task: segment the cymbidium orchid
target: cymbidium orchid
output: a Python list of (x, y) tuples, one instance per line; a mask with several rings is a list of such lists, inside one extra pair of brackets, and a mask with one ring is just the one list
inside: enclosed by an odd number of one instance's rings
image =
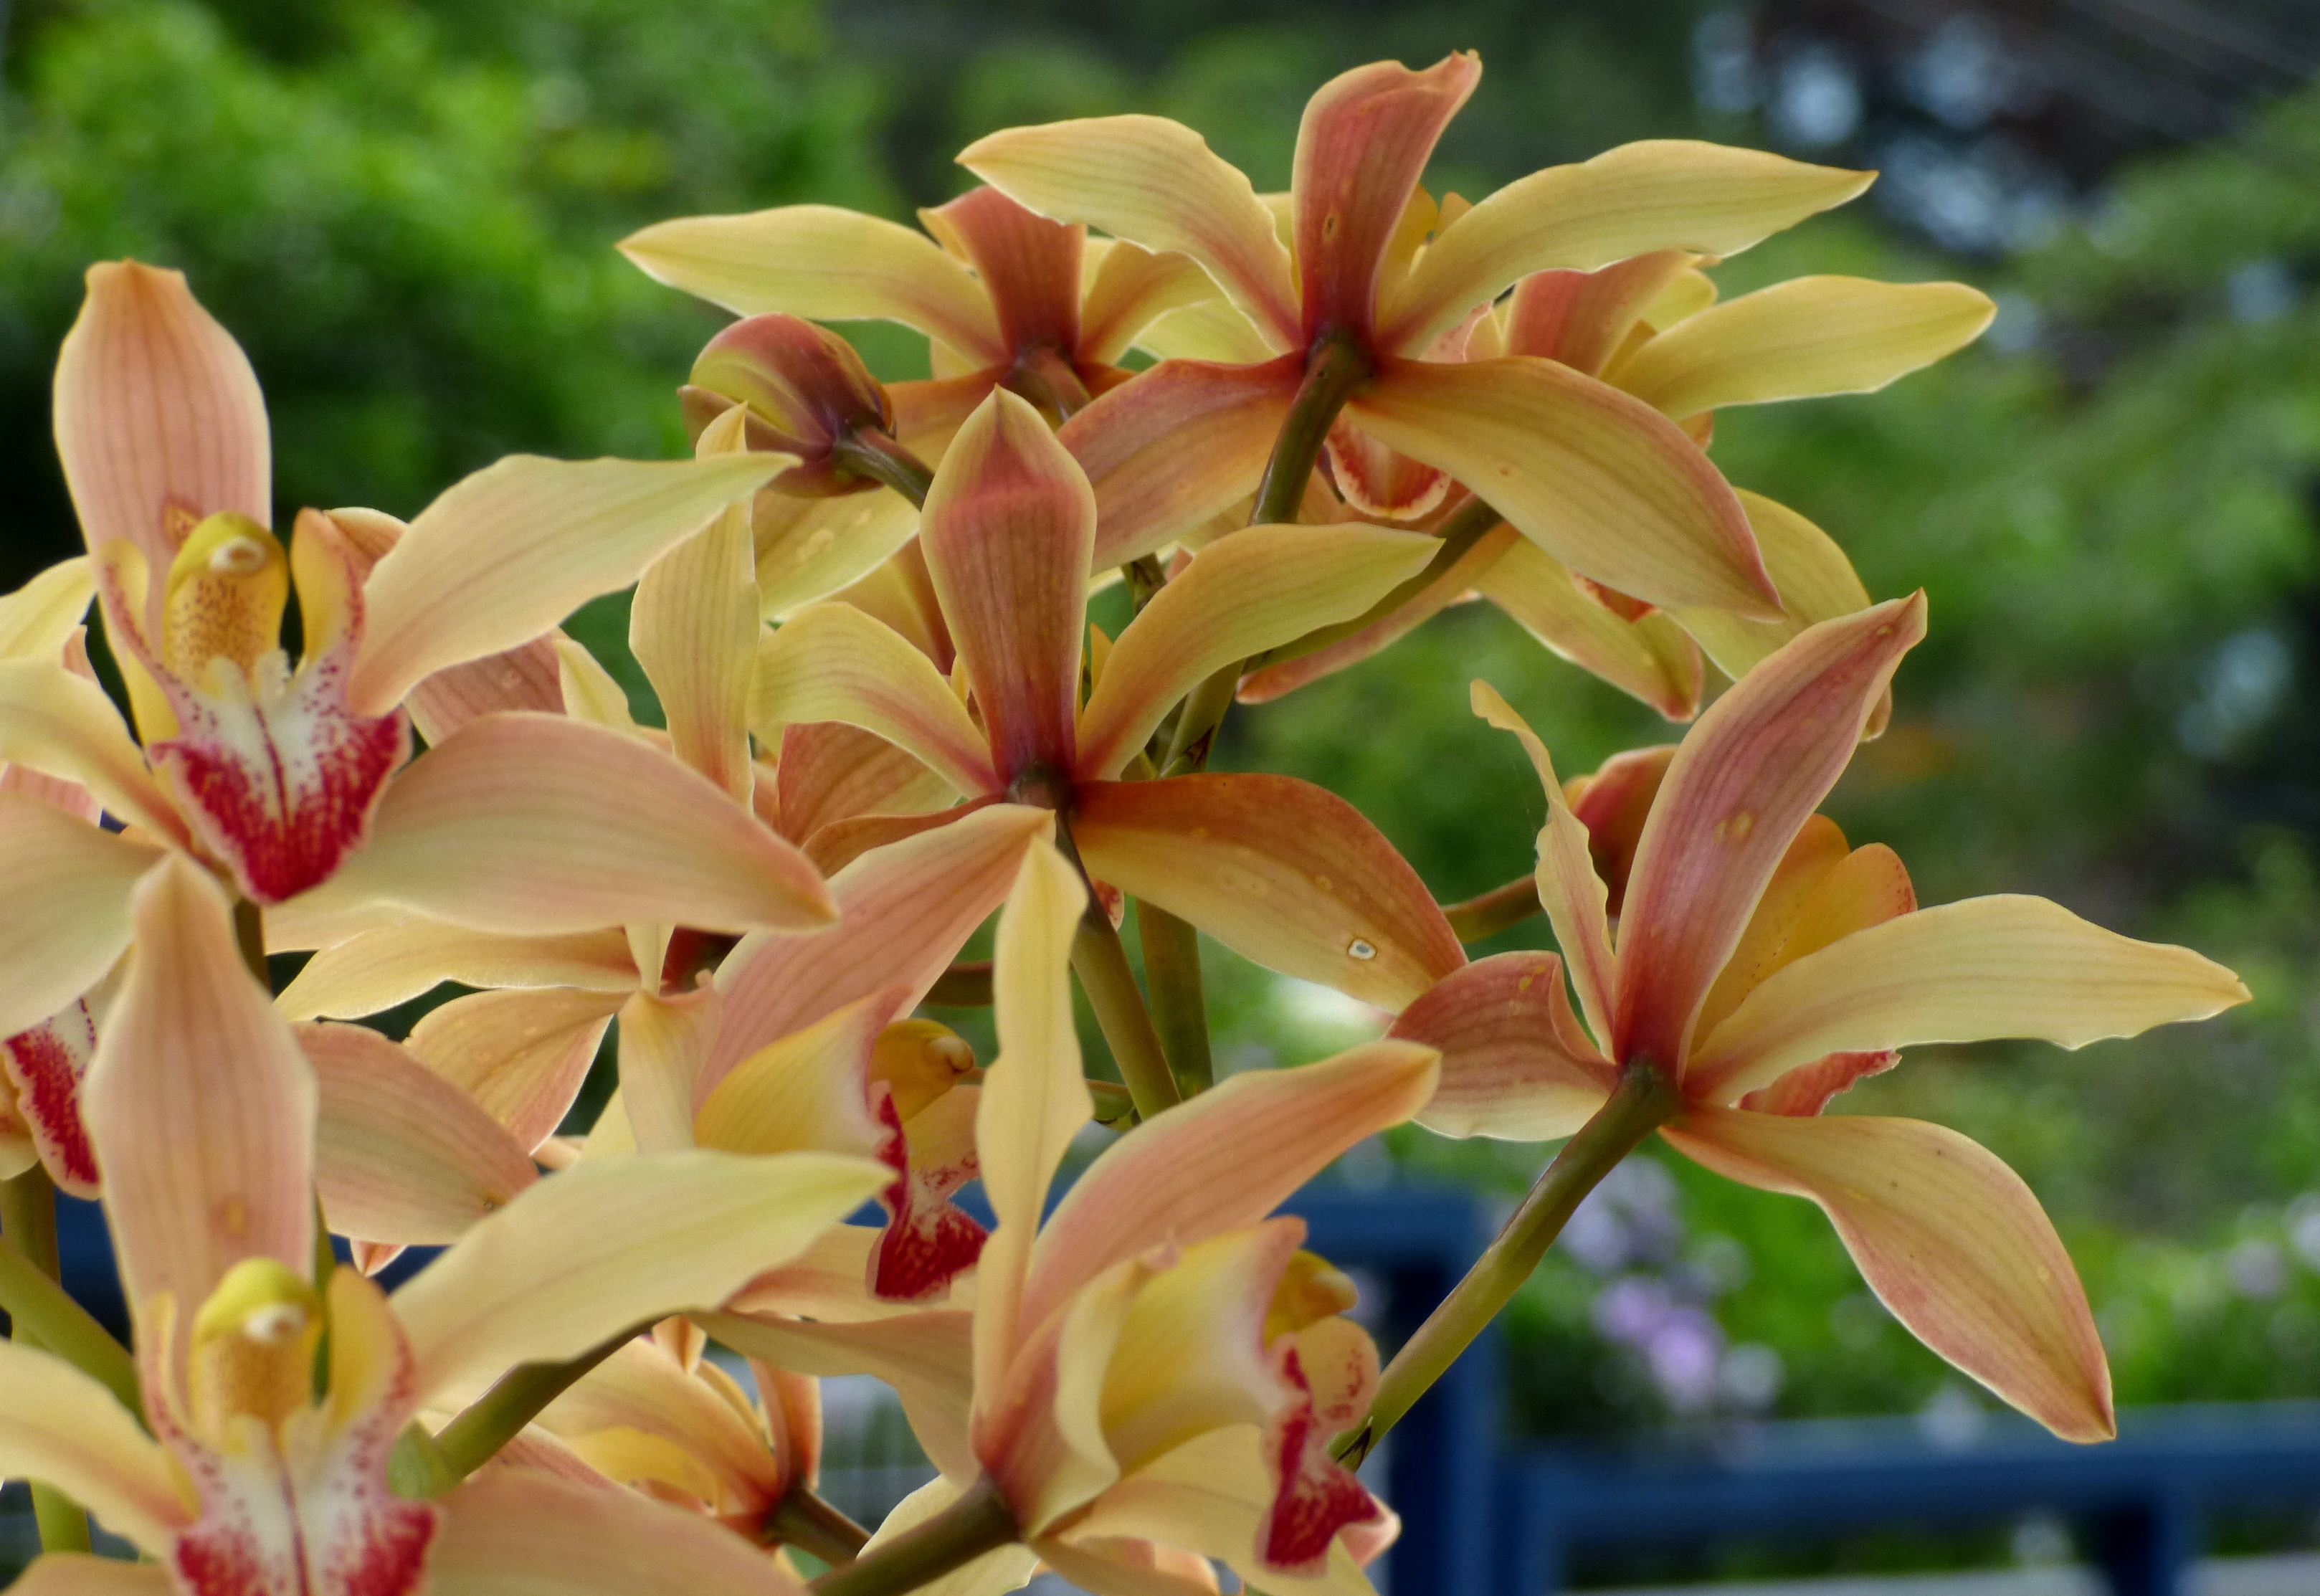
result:
[(1328, 1439), (1365, 1407), (1377, 1364), (1367, 1334), (1340, 1314), (1353, 1301), (1345, 1278), (1300, 1250), (1302, 1222), (1267, 1215), (1309, 1177), (1359, 1138), (1408, 1117), (1432, 1092), (1436, 1062), (1430, 1049), (1387, 1040), (1303, 1067), (1248, 1073), (1147, 1120), (1101, 1154), (1042, 1223), (1048, 1186), (1091, 1110), (1071, 1014), (1066, 960), (1087, 897), (1075, 871), (1044, 845), (1029, 851), (1000, 920), (993, 966), (999, 1055), (986, 1075), (975, 1127), (996, 1224), (977, 1272), (974, 1307), (885, 1321), (882, 1337), (761, 1311), (721, 1313), (701, 1320), (720, 1340), (777, 1365), (852, 1366), (884, 1374), (910, 1393), (914, 1423), (944, 1477), (898, 1512), (885, 1538), (935, 1513), (983, 1527), (985, 1539), (959, 1591), (1012, 1589), (1041, 1561), (1082, 1588), (1100, 1592), (1213, 1591), (1207, 1557), (1270, 1591), (1364, 1591), (1359, 1567), (1392, 1537), (1394, 1520), (1327, 1451)]
[(104, 1385), (49, 1353), (0, 1347), (0, 1468), (60, 1485), (155, 1560), (139, 1568), (86, 1558), (49, 1560), (35, 1575), (42, 1590), (177, 1589), (190, 1596), (258, 1596), (495, 1590), (511, 1551), (550, 1535), (603, 1548), (602, 1575), (575, 1574), (573, 1588), (624, 1590), (619, 1540), (648, 1533), (666, 1569), (704, 1563), (703, 1577), (723, 1584), (724, 1537), (677, 1510), (641, 1514), (590, 1492), (498, 1481), (428, 1502), (397, 1492), (388, 1466), (399, 1437), (418, 1416), (472, 1399), (516, 1364), (571, 1358), (669, 1310), (715, 1306), (756, 1273), (792, 1256), (883, 1183), (879, 1165), (836, 1154), (750, 1159), (706, 1153), (572, 1173), (541, 1183), (484, 1221), (391, 1298), (350, 1268), (313, 1279), (314, 1081), (295, 1038), (242, 966), (223, 893), (189, 861), (166, 858), (136, 890), (137, 947), (88, 1076), (85, 1109), (106, 1180), (106, 1208), (134, 1317), (147, 1434)]
[(1831, 1097), (1916, 1044), (2033, 1037), (2070, 1047), (2216, 1013), (2249, 995), (2231, 972), (2185, 948), (2131, 941), (2038, 898), (1995, 895), (1920, 910), (1899, 859), (1881, 845), (1850, 850), (1835, 827), (1813, 812), (1840, 775), (1901, 657), (1925, 632), (1919, 594), (1817, 625), (1765, 659), (1702, 717), (1670, 760), (1631, 763), (1601, 793), (1606, 819), (1648, 803), (1629, 863), (1615, 835), (1607, 862), (1624, 878), (1614, 946), (1603, 877), (1542, 744), (1492, 690), (1475, 685), (1476, 712), (1523, 740), (1545, 789), (1549, 817), (1538, 838), (1537, 889), (1563, 954), (1506, 954), (1467, 966), (1403, 1011), (1391, 1032), (1442, 1049), (1441, 1088), (1420, 1120), (1447, 1133), (1542, 1139), (1572, 1134), (1606, 1112), (1626, 1121), (1630, 1147), (1654, 1129), (1685, 1156), (1746, 1184), (1807, 1196), (1826, 1210), (1872, 1290), (1930, 1347), (2061, 1435), (2084, 1442), (2114, 1432), (2107, 1365), (2074, 1269), (2028, 1187), (1986, 1150), (1954, 1132), (1915, 1120), (1821, 1113)]

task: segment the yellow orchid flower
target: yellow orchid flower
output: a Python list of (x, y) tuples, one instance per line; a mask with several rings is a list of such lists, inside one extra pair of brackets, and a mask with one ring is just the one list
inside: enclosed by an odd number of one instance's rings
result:
[(1919, 910), (1901, 862), (1881, 846), (1853, 849), (1814, 810), (1840, 775), (1902, 655), (1924, 635), (1924, 596), (1917, 595), (1815, 625), (1770, 656), (1704, 714), (1674, 753), (1629, 757), (1584, 786), (1579, 803), (1602, 820), (1600, 836), (1575, 813), (1541, 743), (1492, 690), (1475, 685), (1476, 712), (1520, 739), (1537, 767), (1550, 811), (1538, 841), (1537, 889), (1563, 954), (1510, 954), (1471, 964), (1408, 1007), (1390, 1033), (1441, 1049), (1441, 1087), (1419, 1120), (1445, 1133), (1543, 1139), (1572, 1134), (1632, 1078), (1664, 1097), (1660, 1134), (1685, 1156), (1744, 1183), (1808, 1197), (1826, 1211), (1872, 1290), (1926, 1345), (2067, 1439), (2104, 1439), (2115, 1431), (2107, 1366), (2074, 1268), (2029, 1189), (1989, 1153), (1952, 1131), (1912, 1120), (1819, 1113), (1831, 1096), (1915, 1044), (2037, 1037), (2068, 1047), (2216, 1013), (2249, 997), (2233, 974), (2189, 949), (2131, 941), (2035, 897), (1993, 896)]
[(976, 1116), (983, 1177), (998, 1223), (978, 1266), (974, 1306), (835, 1326), (772, 1311), (766, 1283), (701, 1324), (720, 1340), (766, 1362), (813, 1373), (874, 1372), (893, 1383), (943, 1478), (898, 1510), (864, 1555), (936, 1512), (974, 1516), (989, 1531), (979, 1569), (995, 1591), (1020, 1583), (1037, 1560), (1089, 1589), (1124, 1588), (1137, 1577), (1197, 1581), (1200, 1559), (1217, 1558), (1270, 1591), (1366, 1591), (1359, 1568), (1392, 1537), (1391, 1515), (1328, 1455), (1327, 1441), (1364, 1410), (1377, 1369), (1367, 1334), (1339, 1314), (1353, 1300), (1345, 1278), (1299, 1250), (1304, 1226), (1271, 1211), (1355, 1141), (1408, 1117), (1433, 1091), (1436, 1056), (1409, 1043), (1382, 1041), (1302, 1068), (1250, 1072), (1147, 1120), (1106, 1148), (1042, 1223), (1048, 1185), (1092, 1109), (1071, 1015), (1066, 961), (1087, 895), (1075, 870), (1044, 846), (1026, 856), (1000, 920), (993, 970), (1000, 1055), (987, 1071)]
[(640, 1512), (597, 1492), (492, 1481), (455, 1490), (439, 1504), (403, 1498), (389, 1485), (388, 1455), (413, 1416), (468, 1401), (517, 1364), (569, 1359), (658, 1314), (718, 1304), (754, 1274), (794, 1255), (884, 1182), (875, 1162), (826, 1153), (743, 1161), (707, 1152), (573, 1172), (537, 1184), (480, 1224), (390, 1299), (351, 1269), (313, 1280), (315, 1084), (295, 1036), (241, 966), (225, 896), (204, 870), (170, 855), (135, 890), (135, 950), (87, 1077), (84, 1110), (106, 1179), (106, 1209), (132, 1314), (150, 1438), (102, 1383), (45, 1352), (0, 1347), (0, 1471), (56, 1483), (155, 1560), (137, 1568), (78, 1557), (46, 1561), (34, 1589), (181, 1591), (186, 1596), (492, 1590), (503, 1564), (539, 1539), (564, 1534), (607, 1551), (603, 1572), (576, 1574), (574, 1588), (612, 1591), (625, 1538), (648, 1537), (666, 1569), (705, 1560), (716, 1584), (726, 1540), (680, 1511)]

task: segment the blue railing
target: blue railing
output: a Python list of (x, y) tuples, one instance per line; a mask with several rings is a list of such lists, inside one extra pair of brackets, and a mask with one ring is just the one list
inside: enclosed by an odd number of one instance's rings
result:
[[(2118, 1441), (2097, 1447), (2067, 1446), (2019, 1420), (1991, 1419), (1971, 1435), (1939, 1437), (1906, 1419), (1750, 1426), (1694, 1453), (1509, 1446), (1501, 1432), (1500, 1346), (1487, 1334), (1402, 1421), (1373, 1464), (1405, 1526), (1380, 1581), (1391, 1596), (1546, 1596), (1563, 1588), (1574, 1554), (1594, 1549), (1827, 1536), (1866, 1528), (1999, 1522), (2038, 1509), (2074, 1520), (2116, 1596), (2182, 1596), (2207, 1518), (2221, 1509), (2320, 1505), (2320, 1403), (2240, 1404), (2127, 1411)], [(1391, 1346), (1413, 1328), (1461, 1275), (1487, 1239), (1480, 1204), (1460, 1189), (1312, 1187), (1287, 1206), (1309, 1222), (1310, 1247), (1377, 1285), (1381, 1339)], [(103, 1229), (92, 1204), (60, 1203), (60, 1239), (68, 1283), (95, 1314), (121, 1328), (123, 1313)]]

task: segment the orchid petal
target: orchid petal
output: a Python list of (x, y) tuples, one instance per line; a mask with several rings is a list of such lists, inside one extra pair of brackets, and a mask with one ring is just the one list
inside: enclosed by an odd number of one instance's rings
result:
[(1296, 145), (1292, 183), (1295, 246), (1305, 339), (1338, 328), (1369, 332), (1379, 287), (1381, 261), (1442, 131), (1468, 99), (1481, 76), (1481, 59), (1472, 52), (1458, 52), (1419, 72), (1388, 60), (1346, 71), (1321, 86), (1305, 106)]
[[(1849, 859), (1852, 851), (1837, 824), (1821, 814), (1808, 816), (1770, 877), (1732, 950), (1703, 1001), (1695, 1023), (1695, 1035), (1705, 1038), (1763, 978), (1809, 948), (1791, 950), (1790, 945), (1818, 889)], [(1890, 860), (1899, 877), (1900, 901), (1886, 903), (1889, 913), (1835, 928), (1823, 943), (1875, 920), (1915, 909), (1914, 892), (1898, 858), (1890, 849), (1879, 848), (1870, 857)]]
[(1252, 527), (1210, 546), (1155, 595), (1115, 644), (1082, 717), (1078, 775), (1110, 780), (1139, 751), (1173, 703), (1213, 672), (1319, 628), (1356, 617), (1427, 565), (1440, 542), (1425, 535), (1359, 525)]
[(692, 1139), (702, 1147), (737, 1153), (768, 1155), (797, 1150), (815, 1150), (877, 1156), (884, 1138), (868, 1104), (866, 1070), (871, 1050), (880, 1032), (907, 1010), (905, 989), (888, 988), (837, 1010), (812, 1024), (769, 1043), (734, 1066), (703, 1096), (692, 1125)]
[(149, 773), (143, 757), (110, 699), (97, 684), (50, 660), (0, 659), (0, 759), (85, 785), (115, 815), (184, 848), (191, 847), (191, 838), (170, 801)]
[(135, 948), (82, 1086), (81, 1109), (103, 1172), (105, 1208), (130, 1306), (141, 1320), (159, 1293), (173, 1301), (178, 1346), (195, 1311), (231, 1267), (246, 1258), (269, 1256), (304, 1277), (313, 1259), (313, 1150), (317, 1098), (313, 1072), (291, 1031), (242, 964), (224, 894), (210, 876), (189, 860), (171, 854), (139, 884), (133, 902)]
[[(1431, 1047), (1385, 1039), (1355, 1047), (1319, 1064), (1245, 1072), (1138, 1126), (1105, 1151), (1063, 1198), (1039, 1238), (1019, 1322), (1036, 1326), (1083, 1284), (1116, 1264), (1169, 1240), (1183, 1246), (1258, 1222), (1348, 1147), (1421, 1111), (1436, 1086), (1438, 1056)], [(984, 1274), (983, 1311), (988, 1311), (992, 1278)]]
[(514, 648), (434, 672), (411, 691), (404, 703), (412, 724), (430, 746), (442, 741), (467, 721), (482, 714), (512, 710), (555, 713), (565, 712), (555, 639), (545, 636)]
[(776, 777), (778, 824), (783, 834), (803, 846), (825, 825), (868, 815), (916, 815), (944, 810), (956, 796), (950, 784), (908, 752), (872, 732), (841, 722), (791, 722), (783, 727)]
[(609, 994), (631, 991), (640, 980), (621, 932), (611, 929), (539, 936), (512, 936), (471, 930), (450, 923), (410, 916), (318, 951), (275, 1001), (278, 1010), (292, 1021), (359, 1018), (385, 1011), (425, 993), (447, 980), (476, 988), (572, 987)]
[(111, 1392), (93, 1377), (53, 1355), (22, 1344), (0, 1342), (0, 1476), (33, 1479), (53, 1485), (95, 1513), (106, 1528), (127, 1537), (150, 1555), (165, 1555), (176, 1532), (195, 1516), (167, 1456)]
[[(142, 553), (149, 570), (165, 570), (191, 526), (215, 512), (238, 512), (262, 526), (270, 523), (272, 492), (267, 425), (263, 398), (248, 360), (233, 338), (195, 299), (182, 273), (125, 261), (94, 264), (86, 274), (87, 297), (61, 349), (55, 384), (56, 433), (66, 477), (90, 549), (123, 539)], [(150, 624), (150, 614), (127, 618)]]
[(1089, 567), (1096, 528), (1097, 503), (1080, 467), (1031, 404), (1010, 393), (996, 389), (955, 438), (927, 493), (919, 540), (985, 727), (993, 762), (1001, 784), (1038, 765), (1063, 773), (1074, 768), (1074, 725)]
[(762, 641), (757, 660), (749, 721), (761, 739), (791, 723), (839, 721), (878, 734), (943, 775), (964, 795), (981, 795), (999, 787), (983, 735), (933, 662), (888, 626), (847, 603), (825, 603), (802, 611)]
[[(855, 493), (829, 498), (799, 498), (766, 490), (757, 497), (752, 521), (758, 601), (764, 617), (783, 621), (864, 579), (911, 539), (919, 524), (918, 508), (894, 492)], [(979, 404), (983, 389), (973, 395)]]
[(1610, 1053), (1620, 1063), (1647, 1057), (1664, 1069), (1681, 1071), (1699, 1010), (1789, 845), (1847, 764), (1868, 717), (1903, 656), (1925, 633), (1925, 601), (1921, 594), (1811, 628), (1754, 670), (1703, 715), (1673, 757), (1639, 842), (1621, 916), (1618, 990), (1611, 1018)]
[(1690, 267), (1696, 258), (1683, 250), (1661, 250), (1617, 262), (1595, 271), (1554, 270), (1530, 275), (1518, 286), (1506, 309), (1503, 354), (1545, 356), (1589, 376), (1600, 376), (1661, 295)]
[(100, 1195), (99, 1174), (79, 1106), (79, 1087), (95, 1047), (95, 1031), (86, 999), (68, 1002), (44, 1021), (5, 1037), (0, 1043), (0, 1067), (14, 1095), (14, 1118), (21, 1121), (39, 1160), (60, 1191), (86, 1201)]
[(408, 1047), (434, 1072), (468, 1096), (529, 1152), (557, 1129), (580, 1090), (611, 1018), (622, 1006), (623, 994), (559, 988), (480, 992), (455, 999), (428, 1012), (411, 1031)]
[[(1162, 361), (1207, 362), (1231, 366), (1262, 365), (1276, 359), (1276, 349), (1242, 312), (1228, 300), (1216, 297), (1171, 312), (1144, 330), (1135, 344)], [(1201, 282), (1214, 294), (1213, 286), (1202, 272)]]
[(1380, 1007), (1396, 1011), (1465, 961), (1463, 950), (1430, 893), (1391, 844), (1347, 803), (1319, 787), (1278, 775), (1203, 774), (1147, 782), (1082, 784), (1072, 831), (1090, 874), (1201, 928), (1244, 957), (1281, 973), (1319, 983)]
[(1393, 360), (1347, 405), (1346, 415), (1381, 442), (1456, 476), (1561, 562), (1612, 588), (1654, 604), (1706, 604), (1758, 614), (1774, 613), (1778, 603), (1733, 492), (1697, 447), (1663, 416), (1628, 395), (1551, 361), (1514, 357), (1462, 364)]
[[(1630, 621), (1583, 592), (1570, 569), (1527, 539), (1514, 539), (1501, 559), (1476, 577), (1472, 585), (1552, 652), (1634, 696), (1672, 721), (1689, 721), (1698, 712), (1705, 679), (1699, 649), (1669, 618), (1654, 612)], [(1780, 623), (1748, 621), (1720, 609), (1686, 611), (1735, 627), (1772, 629)], [(1777, 584), (1781, 576), (1766, 558), (1767, 571)]]
[(676, 219), (648, 227), (620, 242), (621, 251), (652, 277), (743, 316), (776, 312), (821, 321), (877, 319), (897, 322), (926, 333), (983, 364), (1008, 358), (988, 295), (965, 268), (921, 234), (894, 222), (837, 207), (815, 204), (785, 206), (750, 213)]
[(397, 1244), (448, 1244), (480, 1218), (502, 1207), (539, 1178), (525, 1145), (466, 1093), (383, 1035), (358, 1025), (301, 1026), (297, 1038), (315, 1073), (319, 1092), (314, 1177), (331, 1230), (373, 1241)]
[(448, 1500), (446, 1519), (430, 1555), (426, 1588), (435, 1596), (630, 1596), (640, 1591), (675, 1587), (693, 1596), (801, 1596), (803, 1586), (760, 1547), (699, 1514), (627, 1491), (603, 1490), (527, 1468), (478, 1474)]
[[(1124, 240), (1089, 240), (1089, 253), (1102, 250), (1081, 303), (1078, 357), (1084, 361), (1115, 364), (1154, 322), (1176, 311), (1216, 299), (1217, 286), (1198, 264), (1180, 253), (1156, 253)], [(1258, 359), (1268, 355), (1259, 341)]]
[(921, 221), (952, 255), (971, 264), (997, 318), (999, 353), (991, 363), (1042, 346), (1071, 355), (1080, 342), (1080, 291), (1085, 229), (1054, 222), (1032, 213), (994, 189), (979, 186), (947, 204), (920, 213)]
[(391, 784), (373, 821), (370, 841), (314, 894), (334, 904), (379, 901), (477, 929), (518, 935), (555, 934), (638, 921), (657, 921), (738, 933), (759, 926), (803, 927), (827, 922), (835, 913), (826, 889), (804, 857), (704, 777), (638, 739), (563, 717), (522, 713), (488, 716), (470, 723), (414, 762)]
[(1788, 1069), (1831, 1052), (1892, 1049), (1921, 1044), (2033, 1037), (2072, 1050), (2102, 1038), (2136, 1035), (2156, 1025), (2203, 1019), (2248, 1000), (2247, 989), (2229, 971), (2185, 948), (2136, 941), (2088, 922), (2043, 898), (1998, 894), (1917, 911), (1857, 930), (1789, 964), (1752, 992), (1698, 1049), (1700, 1089), (1726, 1097), (1769, 1084)]
[(704, 1095), (739, 1061), (756, 1049), (862, 997), (893, 985), (906, 989), (914, 1006), (974, 932), (1006, 896), (1027, 849), (1044, 844), (1055, 823), (1050, 811), (997, 803), (933, 831), (865, 856), (837, 874), (829, 884), (842, 918), (834, 929), (802, 937), (782, 936), (747, 939), (722, 964), (716, 981), (725, 1003), (725, 1021), (698, 1091)]
[(357, 712), (381, 714), (436, 670), (510, 649), (543, 634), (591, 598), (627, 586), (663, 553), (795, 461), (786, 454), (750, 453), (694, 461), (642, 462), (613, 459), (572, 462), (514, 455), (460, 481), (429, 505), (375, 567), (364, 589), (367, 626), (348, 694)]
[(759, 1517), (772, 1508), (790, 1484), (746, 1409), (649, 1338), (628, 1341), (543, 1410), (538, 1423), (603, 1468), (589, 1442), (607, 1431), (626, 1433), (668, 1444), (708, 1489), (701, 1492), (712, 1514)]
[(1120, 115), (1002, 130), (975, 141), (958, 155), (959, 163), (1025, 206), (1058, 220), (1083, 223), (1154, 251), (1175, 251), (1199, 263), (1249, 319), (1286, 348), (1296, 340), (1300, 329), (1288, 253), (1275, 233), (1271, 214), (1243, 174), (1214, 154), (1197, 133), (1177, 122), (1148, 115)]
[(1487, 957), (1455, 972), (1408, 1007), (1388, 1034), (1439, 1051), (1442, 1060), (1437, 1089), (1418, 1119), (1430, 1129), (1445, 1136), (1543, 1141), (1572, 1135), (1607, 1100), (1617, 1078), (1573, 1017), (1559, 957), (1550, 953), (1518, 952)]
[[(1744, 489), (1736, 490), (1769, 574), (1782, 597), (1783, 617), (1771, 621), (1751, 619), (1721, 609), (1684, 607), (1672, 612), (1672, 619), (1692, 636), (1723, 671), (1735, 681), (1809, 625), (1867, 609), (1871, 600), (1843, 550), (1816, 524), (1780, 503)], [(1872, 715), (1871, 730), (1881, 728), (1884, 712)]]
[(0, 597), (0, 658), (58, 659), (78, 635), (95, 587), (86, 557), (74, 557), (45, 568), (14, 592)]
[(12, 909), (0, 933), (0, 967), (7, 973), (0, 986), (0, 1037), (14, 1037), (68, 1006), (104, 976), (130, 944), (131, 890), (161, 855), (150, 845), (113, 834), (22, 793), (0, 793), (0, 878), (7, 881)]
[(1057, 435), (1083, 468), (1094, 493), (1098, 516), (1093, 561), (1101, 567), (1122, 564), (1154, 551), (1231, 507), (1255, 492), (1302, 377), (1302, 357), (1285, 356), (1250, 367), (1172, 359), (1099, 398), (1065, 424)]
[(470, 1390), (518, 1363), (573, 1358), (618, 1332), (669, 1312), (719, 1305), (756, 1274), (783, 1262), (883, 1187), (889, 1172), (875, 1160), (813, 1152), (759, 1159), (700, 1150), (580, 1165), (538, 1183), (472, 1229), (393, 1297), (415, 1360), (421, 1400)]
[(1810, 166), (1766, 153), (1689, 141), (1645, 141), (1622, 145), (1582, 163), (1547, 168), (1497, 191), (1445, 227), (1381, 310), (1381, 348), (1400, 352), (1418, 349), (1508, 286), (1536, 271), (1557, 268), (1591, 270), (1627, 258), (1672, 249), (1720, 258), (1735, 255), (1771, 234), (1854, 197), (1869, 186), (1874, 174)]
[(45, 1553), (31, 1563), (8, 1588), (18, 1596), (174, 1596), (177, 1587), (168, 1568), (156, 1560), (130, 1561), (111, 1556), (69, 1553)]
[(1844, 393), (1869, 393), (1953, 352), (1980, 335), (1996, 311), (1991, 300), (1975, 289), (1956, 283), (1897, 284), (1840, 277), (1811, 277), (1790, 279), (1702, 311), (1652, 339), (1618, 366), (1611, 380), (1677, 422), (1716, 407)]
[(970, 1482), (977, 1468), (966, 1435), (971, 1396), (970, 1313), (947, 1309), (912, 1312), (881, 1320), (836, 1324), (729, 1312), (696, 1314), (694, 1320), (724, 1346), (775, 1366), (816, 1376), (873, 1374), (893, 1389), (930, 1460), (948, 1477)]
[(722, 1002), (713, 986), (704, 986), (668, 998), (639, 991), (620, 1010), (618, 1066), (621, 1094), (638, 1151), (649, 1154), (696, 1146), (693, 1120), (694, 1089), (721, 1020)]
[(1802, 1119), (1696, 1106), (1662, 1133), (1686, 1156), (1745, 1184), (1809, 1198), (1827, 1212), (1872, 1292), (1926, 1346), (2067, 1440), (2092, 1443), (2116, 1433), (2107, 1361), (2076, 1271), (2035, 1198), (2016, 1174), (1980, 1146), (1944, 1128), (1911, 1120), (1847, 1116)]

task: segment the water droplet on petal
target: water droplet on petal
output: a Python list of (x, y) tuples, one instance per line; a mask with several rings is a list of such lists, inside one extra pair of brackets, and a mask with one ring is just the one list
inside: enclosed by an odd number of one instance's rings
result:
[(1367, 961), (1375, 957), (1376, 948), (1365, 939), (1355, 939), (1350, 943), (1346, 950), (1349, 956), (1357, 960)]

